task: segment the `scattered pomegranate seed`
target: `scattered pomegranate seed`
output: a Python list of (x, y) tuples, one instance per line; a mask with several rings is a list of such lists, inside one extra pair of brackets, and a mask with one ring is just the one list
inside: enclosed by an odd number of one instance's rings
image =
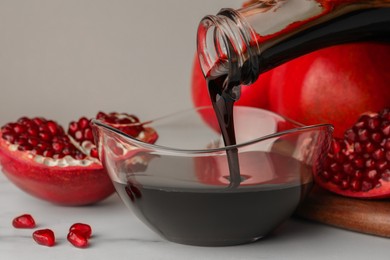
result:
[(35, 228), (36, 226), (36, 224), (34, 218), (29, 214), (24, 214), (22, 215), (17, 217), (13, 219), (12, 224), (15, 228)]
[(86, 248), (88, 245), (88, 238), (86, 237), (80, 232), (76, 230), (74, 231), (70, 231), (67, 236), (67, 240), (73, 245), (76, 247), (82, 248)]
[(70, 227), (69, 232), (76, 232), (84, 236), (84, 237), (88, 239), (90, 238), (92, 234), (92, 230), (90, 225), (83, 223), (75, 223)]
[(42, 230), (37, 230), (34, 232), (33, 233), (33, 238), (38, 244), (50, 247), (54, 246), (55, 242), (55, 236), (53, 231), (49, 229), (40, 229)]

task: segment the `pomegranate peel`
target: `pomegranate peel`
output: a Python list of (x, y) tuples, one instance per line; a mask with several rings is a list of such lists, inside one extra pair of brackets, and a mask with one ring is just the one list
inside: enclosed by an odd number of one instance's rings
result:
[[(22, 117), (16, 122), (7, 124), (0, 129), (0, 161), (4, 174), (19, 188), (36, 197), (61, 205), (84, 205), (94, 203), (107, 197), (114, 192), (114, 188), (109, 177), (99, 159), (90, 124), (88, 119), (83, 117), (76, 121), (70, 123), (67, 133), (54, 121), (38, 117), (32, 118)], [(117, 128), (128, 134), (147, 142), (155, 142), (159, 135), (152, 129), (144, 128), (139, 122), (137, 117), (127, 114), (112, 113), (108, 114), (99, 111), (97, 118), (108, 124), (116, 124)]]
[(335, 193), (346, 196), (351, 197), (373, 199), (390, 198), (390, 109), (388, 108), (378, 113), (363, 114), (359, 119), (352, 127), (345, 131), (344, 139), (338, 138), (334, 139), (323, 171), (319, 172), (315, 177), (317, 183), (324, 188)]

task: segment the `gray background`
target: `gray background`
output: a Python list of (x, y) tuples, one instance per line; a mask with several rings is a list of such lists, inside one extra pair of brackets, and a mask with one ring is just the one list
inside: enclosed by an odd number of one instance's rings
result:
[(150, 0), (127, 1), (123, 0), (0, 0), (0, 125), (13, 121), (22, 116), (42, 116), (59, 121), (66, 127), (69, 121), (74, 120), (83, 115), (92, 117), (100, 110), (108, 112), (114, 111), (134, 113), (144, 119), (152, 119), (175, 111), (192, 107), (190, 88), (191, 69), (196, 47), (196, 29), (201, 18), (207, 14), (214, 14), (222, 7), (239, 7), (243, 1), (237, 0), (166, 0), (162, 1)]

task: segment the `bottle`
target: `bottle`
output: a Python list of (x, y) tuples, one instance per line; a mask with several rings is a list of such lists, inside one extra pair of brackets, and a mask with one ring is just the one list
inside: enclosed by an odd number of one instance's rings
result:
[(210, 15), (203, 18), (199, 24), (197, 37), (198, 49), (198, 55), (203, 73), (207, 79), (221, 78), (229, 83), (223, 85), (224, 87), (228, 86), (231, 98), (235, 100), (239, 98), (240, 86), (252, 84), (260, 74), (292, 59), (321, 48), (341, 43), (361, 41), (390, 41), (390, 0), (261, 0), (251, 2), (239, 10), (223, 9), (216, 15)]

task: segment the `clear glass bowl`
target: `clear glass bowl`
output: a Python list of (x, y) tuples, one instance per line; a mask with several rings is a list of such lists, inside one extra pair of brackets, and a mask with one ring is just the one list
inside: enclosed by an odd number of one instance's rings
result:
[[(321, 169), (325, 155), (329, 147), (333, 129), (331, 125), (303, 126), (266, 110), (244, 107), (236, 107), (234, 111), (237, 145), (224, 147), (212, 108), (207, 107), (185, 111), (143, 123), (144, 127), (154, 128), (160, 136), (155, 144), (145, 143), (129, 136), (116, 129), (97, 120), (93, 120), (95, 134), (98, 139), (99, 154), (121, 199), (147, 225), (153, 230), (170, 241), (185, 244), (204, 246), (225, 246), (253, 242), (268, 234), (284, 221), (289, 218), (310, 189), (313, 179), (313, 173)], [(239, 179), (229, 170), (227, 152), (236, 154), (238, 161)]]

